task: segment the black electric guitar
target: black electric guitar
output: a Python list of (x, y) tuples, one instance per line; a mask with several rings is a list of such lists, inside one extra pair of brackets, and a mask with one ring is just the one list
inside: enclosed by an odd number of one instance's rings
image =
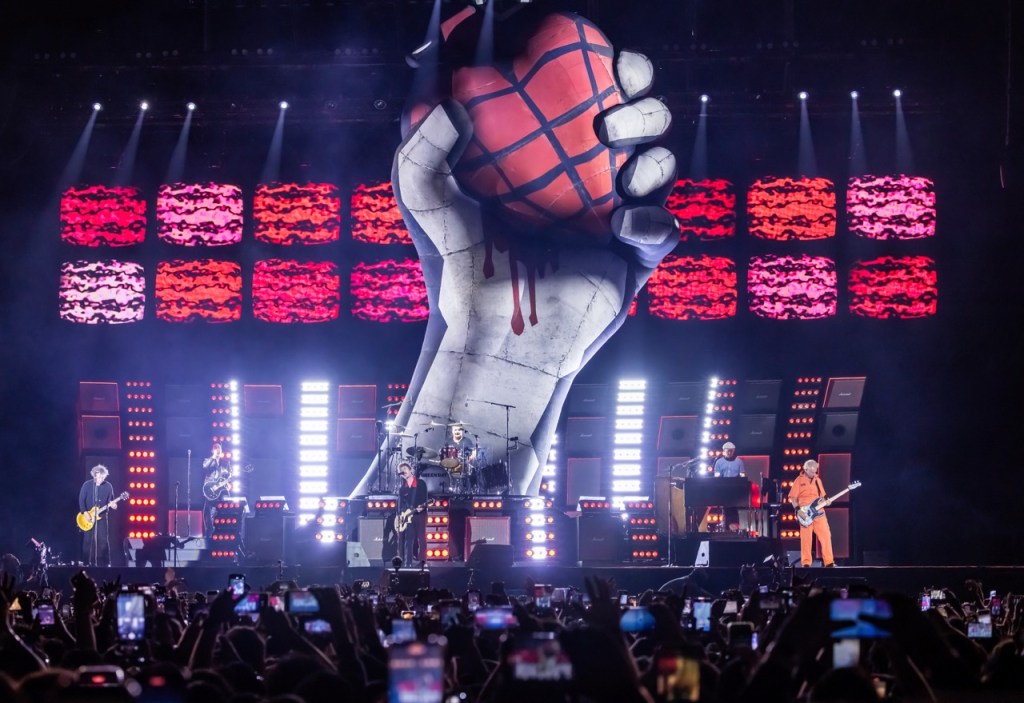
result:
[[(211, 501), (219, 500), (227, 490), (233, 478), (229, 470), (225, 469), (221, 469), (218, 473), (212, 475), (205, 480), (202, 488), (202, 492), (206, 500)], [(253, 464), (246, 464), (242, 470), (246, 473), (251, 473), (253, 469)]]
[(414, 514), (421, 512), (435, 503), (435, 499), (429, 499), (426, 503), (415, 508), (409, 508), (397, 514), (394, 519), (394, 528), (396, 532), (400, 533), (405, 531), (412, 522)]
[(861, 481), (855, 481), (845, 489), (828, 498), (820, 497), (816, 499), (808, 505), (799, 507), (796, 512), (798, 520), (801, 526), (810, 527), (814, 519), (825, 513), (824, 509), (837, 499), (847, 493), (861, 486)]
[[(76, 517), (76, 522), (80, 530), (87, 532), (91, 530), (97, 521), (102, 519), (102, 514), (109, 509), (110, 503), (101, 506), (97, 506), (87, 511), (78, 513)], [(128, 492), (124, 492), (110, 502), (115, 504), (120, 501), (129, 498)]]

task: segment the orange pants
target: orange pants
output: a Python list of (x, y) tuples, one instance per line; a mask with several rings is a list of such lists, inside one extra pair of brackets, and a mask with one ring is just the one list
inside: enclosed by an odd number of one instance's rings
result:
[(810, 566), (812, 561), (812, 534), (817, 537), (822, 554), (823, 565), (828, 565), (834, 563), (833, 551), (830, 528), (826, 517), (822, 516), (813, 520), (810, 527), (800, 527), (801, 566)]

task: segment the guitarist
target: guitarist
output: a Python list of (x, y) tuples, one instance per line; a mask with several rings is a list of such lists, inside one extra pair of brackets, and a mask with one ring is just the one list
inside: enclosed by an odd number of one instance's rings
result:
[[(801, 566), (810, 567), (812, 560), (812, 534), (817, 537), (821, 548), (824, 567), (835, 567), (830, 528), (827, 518), (824, 513), (814, 519), (809, 527), (800, 525)], [(819, 465), (817, 461), (810, 459), (803, 464), (803, 472), (794, 480), (787, 498), (795, 510), (808, 505), (817, 499), (826, 496), (821, 480), (818, 476)]]
[[(211, 451), (211, 455), (203, 461), (202, 467), (203, 471), (203, 485), (218, 483), (230, 475), (230, 469), (226, 460), (220, 443), (213, 443)], [(209, 539), (213, 532), (214, 526), (213, 522), (216, 504), (220, 498), (212, 500), (204, 497), (203, 522), (203, 536)], [(217, 491), (222, 495), (224, 491)]]
[[(91, 479), (85, 481), (80, 490), (79, 501), (79, 512), (87, 512), (95, 508), (106, 506), (113, 510), (117, 510), (117, 503), (114, 499), (114, 491), (111, 484), (106, 481), (109, 471), (104, 465), (98, 464), (90, 470)], [(90, 566), (110, 567), (109, 532), (110, 515), (105, 515), (95, 522), (91, 530), (83, 532), (82, 547), (83, 562)]]
[(412, 567), (414, 560), (425, 561), (427, 516), (425, 511), (428, 500), (426, 483), (417, 478), (410, 463), (402, 462), (397, 469), (402, 480), (399, 490), (398, 511), (414, 510), (411, 523), (404, 531), (399, 533), (399, 550), (404, 565)]

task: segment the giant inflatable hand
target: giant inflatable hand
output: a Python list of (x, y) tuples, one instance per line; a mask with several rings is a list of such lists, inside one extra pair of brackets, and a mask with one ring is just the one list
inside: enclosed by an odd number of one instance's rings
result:
[[(634, 153), (634, 147), (658, 139), (669, 128), (670, 113), (659, 100), (643, 97), (652, 84), (651, 64), (643, 55), (623, 52), (613, 61), (609, 47), (606, 64), (614, 84), (585, 123), (594, 147), (567, 142), (556, 121), (540, 126), (540, 137), (561, 154), (574, 154), (582, 148), (602, 165), (586, 173), (569, 158), (557, 167), (569, 175), (564, 196), (547, 190), (543, 207), (524, 213), (514, 187), (509, 198), (487, 199), (487, 174), (499, 173), (506, 184), (534, 180), (534, 174), (512, 173), (512, 159), (487, 170), (480, 143), (495, 127), (488, 120), (516, 119), (514, 114), (483, 114), (453, 99), (436, 105), (415, 126), (397, 150), (392, 174), (395, 194), (421, 260), (429, 298), (430, 314), (421, 354), (396, 422), (429, 447), (444, 441), (438, 424), (461, 419), (493, 460), (505, 459), (508, 438), (516, 438), (509, 468), (512, 493), (533, 494), (537, 490), (564, 400), (574, 377), (623, 322), (636, 295), (660, 261), (677, 245), (679, 233), (674, 217), (660, 206), (676, 175), (673, 155), (659, 146)], [(548, 51), (568, 27), (600, 40), (604, 37), (587, 21), (572, 15), (558, 15), (545, 22), (532, 41), (533, 52)], [(564, 96), (578, 88), (578, 80), (562, 70), (550, 72), (544, 89)], [(584, 207), (560, 208), (560, 203), (589, 189), (590, 196), (602, 177), (616, 191), (603, 198), (583, 196)], [(373, 490), (378, 476), (373, 465), (355, 493)], [(536, 166), (535, 159), (519, 160), (520, 172)], [(470, 83), (488, 84), (488, 76), (477, 74)], [(522, 71), (536, 70), (535, 62), (517, 67)], [(506, 75), (516, 82), (515, 66)], [(460, 168), (472, 157), (471, 169)]]

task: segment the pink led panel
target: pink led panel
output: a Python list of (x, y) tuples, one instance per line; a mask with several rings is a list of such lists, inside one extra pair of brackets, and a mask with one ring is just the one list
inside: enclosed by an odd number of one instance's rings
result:
[(779, 320), (805, 320), (820, 319), (835, 316), (837, 309), (837, 274), (835, 262), (825, 257), (799, 256), (766, 256), (751, 257), (748, 272), (748, 294), (750, 310), (760, 317)]
[(672, 320), (716, 320), (735, 317), (737, 309), (737, 275), (735, 262), (728, 258), (704, 256), (694, 257), (680, 257), (669, 254), (648, 280), (649, 311), (652, 316)]
[(416, 260), (387, 260), (376, 263), (360, 263), (353, 267), (350, 281), (353, 300), (352, 313), (355, 318), (377, 322), (413, 322), (425, 320), (429, 313), (427, 295), (420, 262)]
[(872, 260), (856, 262), (850, 271), (850, 309), (853, 314), (863, 317), (890, 319), (910, 319), (936, 315), (938, 293), (935, 260), (922, 256), (903, 257), (880, 257)]
[(161, 185), (158, 191), (156, 210), (158, 225), (158, 235), (163, 241), (173, 244), (187, 246), (219, 246), (239, 243), (242, 239), (243, 223), (243, 201), (241, 188), (234, 185), (210, 183), (198, 184), (177, 183), (169, 185)]
[(411, 244), (412, 240), (396, 203), (391, 182), (358, 185), (351, 195), (352, 236), (354, 240), (374, 244)]
[(158, 263), (155, 290), (157, 305), (157, 318), (169, 322), (190, 322), (200, 320), (211, 322), (228, 322), (240, 319), (242, 300), (242, 286), (241, 267), (237, 263), (207, 259), (191, 261), (176, 260)]
[(735, 236), (736, 219), (736, 197), (732, 183), (723, 179), (700, 180), (680, 179), (675, 185), (665, 205), (678, 219), (683, 239), (696, 239), (702, 241), (714, 241)]
[(252, 283), (253, 312), (256, 319), (276, 323), (315, 323), (338, 319), (340, 303), (340, 279), (337, 266), (330, 262), (302, 262), (272, 259), (255, 262)]
[(934, 236), (936, 224), (936, 196), (933, 182), (927, 178), (902, 175), (892, 176), (872, 176), (866, 175), (849, 179), (847, 195), (847, 213), (850, 231), (865, 238), (880, 240), (912, 240)]
[(836, 199), (834, 185), (830, 180), (822, 178), (775, 178), (771, 177), (754, 181), (748, 193), (748, 217), (750, 234), (755, 237), (778, 241), (804, 241), (825, 239), (835, 236), (836, 214)]
[(118, 247), (138, 244), (144, 241), (146, 225), (146, 203), (138, 188), (131, 186), (113, 186), (91, 185), (69, 188), (63, 193), (60, 204), (61, 239), (68, 244), (91, 247), (104, 246)]
[(340, 199), (338, 188), (331, 184), (321, 183), (300, 185), (295, 183), (258, 185), (254, 198), (253, 211), (255, 222), (255, 238), (266, 243), (282, 245), (303, 244), (321, 244), (338, 240), (340, 225)]
[(61, 319), (74, 323), (93, 324), (122, 324), (140, 321), (144, 318), (145, 304), (145, 288), (144, 269), (140, 264), (113, 260), (91, 262), (87, 261), (62, 262), (59, 286), (59, 314)]

